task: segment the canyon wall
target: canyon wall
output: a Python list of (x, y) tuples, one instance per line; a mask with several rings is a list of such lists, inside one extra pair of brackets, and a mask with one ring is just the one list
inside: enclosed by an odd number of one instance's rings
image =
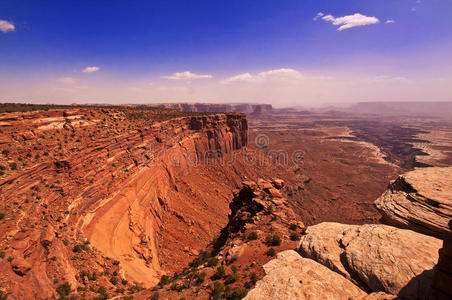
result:
[[(165, 214), (173, 212), (174, 203), (170, 193), (177, 190), (175, 183), (176, 179), (186, 173), (189, 168), (207, 159), (224, 155), (247, 144), (247, 121), (243, 115), (216, 115), (212, 116), (185, 118), (168, 121), (157, 125), (152, 130), (153, 134), (145, 135), (140, 144), (152, 144), (148, 151), (144, 151), (136, 156), (139, 170), (114, 190), (117, 192), (92, 204), (88, 208), (83, 204), (74, 208), (80, 210), (80, 217), (77, 221), (90, 242), (103, 253), (114, 259), (119, 260), (127, 276), (148, 286), (157, 284), (161, 274), (158, 247), (156, 239), (156, 232), (164, 226)], [(154, 158), (150, 160), (141, 159), (147, 155)], [(145, 141), (148, 136), (151, 140)]]
[(149, 110), (97, 109), (79, 109), (0, 114), (1, 145), (0, 202), (1, 206), (0, 249), (0, 291), (18, 298), (52, 297), (63, 283), (68, 283), (73, 291), (77, 289), (87, 297), (94, 296), (97, 289), (122, 279), (121, 287), (132, 291), (138, 286), (153, 286), (167, 270), (180, 268), (198, 248), (206, 244), (227, 221), (226, 210), (233, 186), (242, 179), (234, 170), (228, 173), (227, 168), (216, 168), (206, 162), (224, 159), (248, 143), (248, 124), (245, 115), (236, 113), (226, 114), (198, 115)]

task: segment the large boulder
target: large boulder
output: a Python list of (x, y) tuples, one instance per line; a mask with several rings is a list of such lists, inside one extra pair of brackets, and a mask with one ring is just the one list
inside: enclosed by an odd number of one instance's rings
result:
[(390, 226), (377, 224), (357, 225), (347, 225), (335, 223), (321, 223), (307, 229), (306, 233), (301, 239), (299, 245), (299, 251), (302, 256), (315, 260), (347, 278), (368, 292), (384, 292), (408, 299), (425, 298), (429, 292), (433, 275), (433, 269), (438, 259), (438, 251), (441, 247), (442, 240), (409, 230), (400, 229)]
[(383, 193), (375, 202), (376, 207), (383, 216), (382, 221), (387, 224), (402, 228), (407, 228), (422, 233), (442, 238), (446, 234), (451, 232), (447, 222), (452, 218), (452, 167), (432, 167), (430, 168), (420, 168), (406, 173), (400, 176), (394, 181), (390, 183), (388, 190)]
[(332, 271), (326, 267), (310, 259), (303, 258), (296, 252), (292, 250), (289, 250), (278, 253), (277, 258), (264, 265), (264, 269), (266, 274), (247, 295), (244, 299), (253, 300), (284, 299), (286, 300), (294, 299), (361, 299), (367, 296), (366, 293), (344, 277)]

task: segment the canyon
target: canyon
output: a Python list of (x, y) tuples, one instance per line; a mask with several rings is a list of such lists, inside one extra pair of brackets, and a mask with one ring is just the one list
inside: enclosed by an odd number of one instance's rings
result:
[[(341, 113), (319, 113), (276, 110), (268, 105), (219, 105), (169, 104), (165, 105), (93, 106), (8, 106), (0, 116), (0, 213), (1, 218), (0, 265), (0, 291), (12, 299), (50, 298), (55, 297), (94, 298), (175, 299), (240, 298), (261, 299), (270, 293), (287, 293), (288, 297), (315, 297), (311, 292), (319, 289), (308, 284), (284, 291), (276, 288), (276, 282), (285, 282), (283, 277), (296, 272), (303, 283), (334, 278), (336, 289), (328, 291), (334, 296), (349, 289), (351, 298), (390, 296), (398, 294), (412, 277), (389, 283), (398, 289), (382, 288), (353, 275), (342, 264), (341, 257), (355, 257), (373, 239), (376, 247), (416, 248), (410, 243), (427, 241), (432, 246), (412, 255), (420, 259), (429, 256), (428, 262), (419, 263), (419, 270), (431, 268), (437, 263), (441, 240), (451, 232), (446, 222), (451, 218), (448, 180), (451, 143), (449, 123), (443, 123), (441, 138), (425, 128), (437, 128), (430, 120), (405, 127), (384, 119), (352, 116)], [(386, 244), (389, 238), (379, 242), (373, 237), (401, 231), (398, 244)], [(432, 165), (414, 177), (408, 171), (417, 166), (424, 166)], [(415, 197), (419, 210), (407, 207), (406, 200)], [(335, 243), (344, 244), (345, 239), (354, 245), (346, 249), (335, 248)], [(362, 232), (364, 240), (357, 244), (356, 232)], [(328, 247), (330, 252), (317, 253), (319, 247)], [(406, 275), (406, 269), (402, 268), (395, 273)], [(386, 137), (387, 131), (399, 137)], [(447, 274), (437, 281), (440, 286)], [(413, 145), (424, 146), (424, 152)]]

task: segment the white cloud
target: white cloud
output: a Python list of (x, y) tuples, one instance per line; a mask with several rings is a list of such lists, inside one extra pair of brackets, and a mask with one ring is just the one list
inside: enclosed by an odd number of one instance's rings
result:
[(100, 67), (94, 66), (88, 66), (90, 67), (86, 67), (82, 72), (86, 73), (90, 73), (95, 72), (100, 70)]
[(200, 74), (193, 73), (189, 71), (184, 71), (186, 72), (177, 72), (167, 76), (162, 76), (161, 78), (173, 80), (184, 80), (201, 79), (205, 79), (212, 78), (213, 76), (209, 74), (202, 75)]
[[(339, 26), (336, 30), (340, 31), (351, 28), (379, 23), (379, 19), (375, 17), (371, 16), (366, 16), (359, 13), (354, 14), (336, 18), (332, 15), (325, 15), (320, 18), (326, 22), (330, 22), (334, 25)], [(319, 13), (313, 20), (317, 20), (319, 16)]]
[(151, 86), (155, 85), (154, 84), (153, 82), (150, 82), (146, 85)]
[(57, 83), (66, 84), (74, 84), (78, 81), (77, 80), (71, 77), (61, 77), (63, 78), (59, 78), (55, 80)]
[(324, 16), (325, 15), (321, 12), (320, 12), (312, 19), (315, 21), (320, 18)]
[(385, 21), (386, 24), (390, 24), (395, 23), (395, 21), (391, 19), (389, 19)]
[(0, 20), (0, 31), (5, 33), (10, 31), (14, 31), (15, 29), (15, 28), (14, 24), (8, 21), (4, 20)]
[(226, 84), (228, 83), (239, 82), (252, 82), (256, 79), (249, 73), (242, 73), (244, 74), (239, 74), (225, 79), (220, 82)]
[(221, 81), (222, 84), (226, 84), (238, 82), (262, 82), (270, 80), (275, 81), (275, 80), (280, 81), (285, 81), (297, 79), (302, 79), (302, 74), (294, 69), (286, 68), (282, 68), (280, 69), (272, 70), (261, 72), (255, 75), (248, 73), (239, 74), (225, 79)]

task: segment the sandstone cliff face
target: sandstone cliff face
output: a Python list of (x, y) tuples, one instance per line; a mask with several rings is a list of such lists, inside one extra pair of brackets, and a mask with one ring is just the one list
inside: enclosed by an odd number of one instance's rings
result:
[[(43, 112), (14, 113), (1, 115), (1, 148), (0, 198), (2, 217), (1, 236), (0, 289), (20, 299), (55, 296), (55, 288), (66, 281), (74, 291), (78, 287), (90, 296), (88, 287), (96, 290), (101, 286), (108, 286), (111, 277), (127, 280), (120, 285), (125, 289), (133, 289), (136, 282), (148, 286), (155, 284), (162, 273), (175, 265), (175, 258), (167, 255), (165, 250), (174, 246), (173, 252), (180, 253), (184, 247), (205, 243), (227, 219), (223, 211), (227, 204), (228, 192), (239, 176), (216, 169), (215, 175), (211, 173), (215, 168), (202, 163), (214, 158), (220, 159), (247, 145), (248, 127), (246, 116), (239, 114), (196, 115), (184, 117), (182, 113), (113, 109), (74, 109)], [(183, 231), (166, 227), (178, 222), (183, 222)], [(199, 223), (191, 221), (200, 213)], [(195, 194), (201, 187), (205, 186), (201, 194)], [(198, 176), (193, 176), (193, 169)]]
[[(164, 147), (157, 145), (142, 155), (153, 156), (153, 161), (144, 161), (137, 172), (116, 188), (118, 192), (107, 198), (100, 199), (88, 208), (83, 207), (83, 212), (78, 220), (84, 233), (92, 244), (103, 253), (121, 262), (127, 276), (136, 281), (141, 282), (148, 286), (157, 284), (160, 277), (162, 275), (156, 238), (160, 228), (164, 227), (165, 214), (171, 213), (173, 205), (172, 198), (168, 196), (175, 188), (176, 179), (193, 166), (203, 160), (227, 154), (233, 150), (245, 146), (247, 142), (247, 126), (246, 119), (239, 115), (218, 115), (206, 117), (195, 117), (172, 120), (158, 125), (154, 132), (160, 141), (167, 141)], [(168, 141), (172, 141), (177, 140), (169, 145)]]
[(410, 229), (422, 233), (432, 235), (438, 237), (442, 237), (447, 233), (451, 232), (448, 226), (449, 219), (452, 219), (452, 167), (432, 167), (430, 168), (421, 168), (406, 173), (400, 176), (390, 184), (388, 190), (383, 193), (375, 202), (377, 208), (383, 216), (383, 222), (399, 227)]

